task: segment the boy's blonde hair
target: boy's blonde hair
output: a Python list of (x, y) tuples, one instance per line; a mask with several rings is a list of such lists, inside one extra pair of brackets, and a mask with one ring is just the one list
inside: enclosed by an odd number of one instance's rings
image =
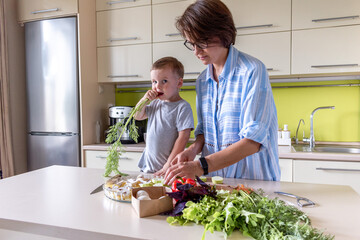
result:
[(178, 75), (179, 78), (183, 78), (184, 76), (184, 67), (182, 63), (175, 58), (173, 57), (167, 56), (169, 57), (164, 57), (159, 59), (155, 62), (153, 64), (151, 70), (163, 69), (167, 67), (170, 67), (175, 74)]

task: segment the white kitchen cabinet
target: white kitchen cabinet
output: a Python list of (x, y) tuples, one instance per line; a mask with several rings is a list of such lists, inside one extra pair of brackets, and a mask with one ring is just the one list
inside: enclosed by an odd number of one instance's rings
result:
[(291, 0), (222, 0), (228, 7), (232, 13), (234, 20), (235, 25), (237, 29), (238, 35), (247, 34), (260, 33), (264, 32), (287, 31), (291, 29)]
[[(119, 170), (122, 171), (139, 171), (138, 164), (140, 158), (142, 154), (141, 152), (125, 152), (121, 154), (119, 161)], [(105, 169), (107, 153), (107, 151), (100, 151), (86, 150), (85, 153), (85, 159), (84, 166), (90, 168), (94, 168)]]
[(149, 5), (151, 4), (151, 0), (108, 0), (96, 0), (96, 11), (108, 10), (122, 8), (136, 7), (137, 6)]
[(277, 75), (290, 75), (290, 52), (291, 48), (290, 46), (291, 38), (290, 40), (291, 32), (289, 31), (285, 32), (279, 32), (273, 33), (257, 34), (237, 36), (236, 41), (235, 47), (240, 50), (257, 58), (263, 62), (268, 70), (270, 76)]
[(196, 79), (199, 75), (206, 67), (194, 54), (195, 53), (189, 50), (183, 45), (183, 41), (178, 41), (174, 42), (154, 43), (153, 46), (153, 59), (154, 63), (157, 59), (167, 56), (172, 56), (178, 59), (184, 66), (184, 79)]
[(98, 81), (102, 83), (130, 82), (145, 81), (150, 80), (150, 71), (152, 64), (152, 53), (151, 44), (142, 44), (138, 45), (118, 46), (108, 47), (104, 47), (98, 48)]
[(347, 25), (356, 24), (360, 24), (360, 1), (358, 0), (292, 0), (292, 26), (293, 30), (300, 29), (327, 27)]
[(36, 20), (49, 18), (66, 16), (75, 15), (78, 13), (78, 4), (77, 0), (51, 0), (53, 1), (35, 0), (30, 1), (28, 0), (18, 0), (18, 20), (21, 22), (26, 22)]
[(291, 182), (293, 181), (293, 160), (291, 159), (279, 159), (279, 163), (281, 172), (281, 177), (280, 181)]
[(105, 11), (97, 12), (97, 46), (100, 47), (105, 46), (134, 44), (151, 43), (151, 6), (141, 6), (141, 7), (121, 9), (118, 9), (110, 11)]
[(345, 185), (349, 185), (356, 191), (360, 194), (360, 162), (329, 161), (303, 160), (297, 160), (293, 162), (294, 166), (293, 178), (294, 182), (315, 183), (326, 184)]
[(181, 35), (175, 26), (176, 17), (181, 16), (185, 10), (193, 1), (182, 1), (178, 2), (173, 2), (164, 4), (152, 5), (153, 15), (152, 13), (153, 19), (153, 42), (174, 41), (183, 39)]
[(152, 0), (152, 4), (154, 5), (155, 4), (165, 3), (172, 2), (185, 1), (189, 1), (187, 0)]
[(293, 31), (292, 42), (292, 74), (306, 74), (352, 72), (360, 72), (360, 25), (355, 25), (353, 26), (348, 26), (332, 28), (328, 28)]

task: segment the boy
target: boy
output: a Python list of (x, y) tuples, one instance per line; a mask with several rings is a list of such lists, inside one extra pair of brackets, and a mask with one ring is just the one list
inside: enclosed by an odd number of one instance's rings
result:
[(167, 169), (170, 162), (176, 155), (184, 150), (189, 139), (191, 130), (195, 127), (191, 108), (189, 103), (182, 99), (179, 94), (180, 89), (183, 85), (184, 67), (176, 58), (170, 57), (165, 57), (156, 61), (152, 66), (151, 73), (152, 89), (147, 91), (138, 104), (147, 98), (152, 102), (138, 111), (134, 117), (137, 120), (142, 120), (148, 118), (147, 129), (147, 137), (146, 146), (138, 165), (142, 172), (153, 173), (163, 169)]

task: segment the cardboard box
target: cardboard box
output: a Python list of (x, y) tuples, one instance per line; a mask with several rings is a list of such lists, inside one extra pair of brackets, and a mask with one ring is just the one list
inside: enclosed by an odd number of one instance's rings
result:
[[(132, 195), (131, 202), (133, 207), (137, 213), (140, 218), (159, 214), (160, 213), (172, 210), (173, 208), (173, 203), (172, 198), (169, 197), (166, 193), (165, 187), (139, 187), (141, 188), (136, 188), (132, 189)], [(153, 200), (138, 200), (136, 197), (136, 193), (140, 190), (145, 190), (149, 195), (149, 197)], [(159, 198), (163, 196), (166, 196), (160, 199)]]

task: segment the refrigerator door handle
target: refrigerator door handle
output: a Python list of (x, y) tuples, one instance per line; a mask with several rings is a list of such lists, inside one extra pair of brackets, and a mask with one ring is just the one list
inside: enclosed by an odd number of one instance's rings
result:
[(30, 131), (29, 133), (30, 135), (39, 136), (50, 136), (48, 135), (55, 136), (70, 136), (79, 135), (71, 132), (40, 132)]

